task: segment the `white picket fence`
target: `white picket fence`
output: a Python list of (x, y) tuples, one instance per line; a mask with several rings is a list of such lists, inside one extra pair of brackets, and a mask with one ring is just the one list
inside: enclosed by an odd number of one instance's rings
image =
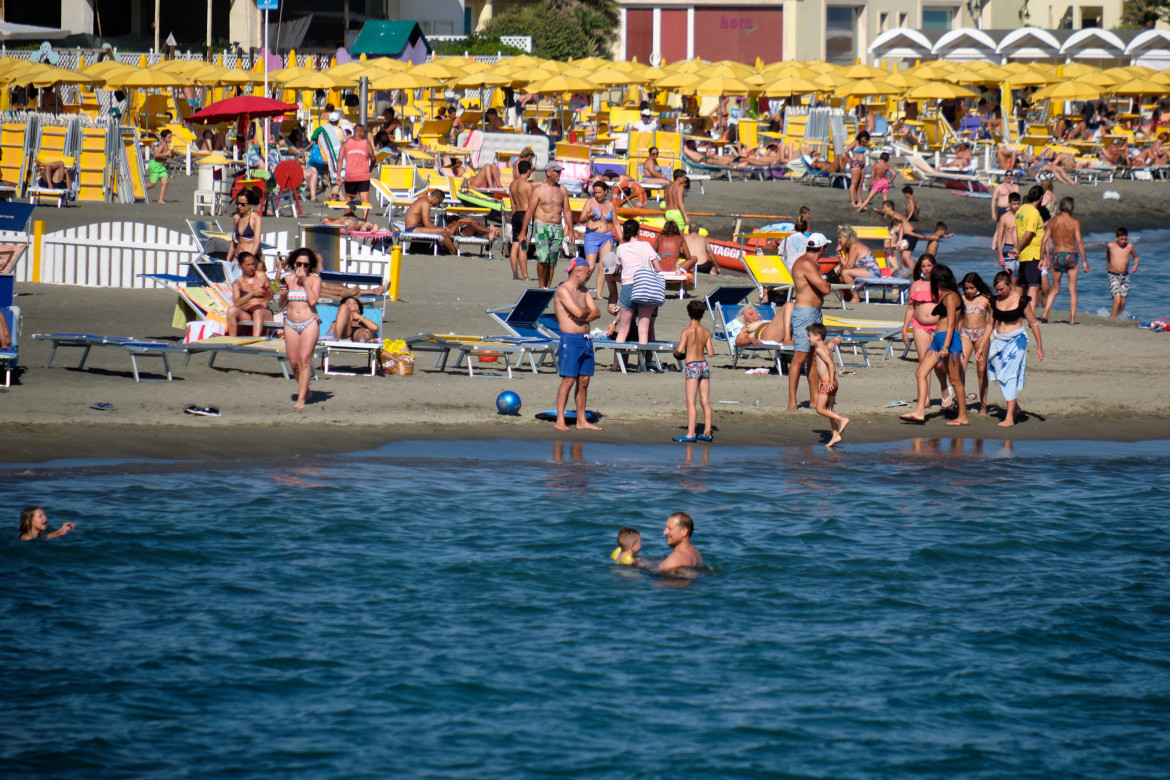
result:
[[(185, 265), (199, 255), (199, 249), (191, 234), (155, 225), (135, 222), (101, 222), (44, 234), (40, 262), (40, 283), (125, 288), (154, 288), (157, 284), (141, 275), (158, 273), (186, 275)], [(349, 272), (385, 275), (388, 256), (356, 241), (344, 238), (341, 243), (342, 269)], [(299, 237), (287, 231), (263, 233), (262, 241), (284, 255), (297, 247), (294, 243)], [(35, 261), (32, 247), (15, 268), (16, 281), (33, 282)], [(3, 240), (23, 241), (25, 235), (5, 232)]]

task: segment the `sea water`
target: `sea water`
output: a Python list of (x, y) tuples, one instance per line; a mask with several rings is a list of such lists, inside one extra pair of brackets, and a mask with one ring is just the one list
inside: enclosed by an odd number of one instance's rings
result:
[[(1131, 290), (1123, 317), (1131, 320), (1148, 321), (1170, 316), (1170, 303), (1167, 299), (1170, 281), (1170, 230), (1148, 230), (1129, 234), (1140, 259), (1138, 271), (1131, 275)], [(1082, 236), (1091, 273), (1085, 274), (1078, 258), (1078, 312), (1107, 317), (1111, 315), (1112, 301), (1106, 270), (1105, 253), (1107, 244), (1117, 239), (1113, 232), (1103, 233), (1087, 233)], [(994, 275), (1002, 269), (991, 247), (992, 233), (990, 227), (986, 236), (959, 235), (941, 242), (939, 251), (940, 261), (949, 265), (959, 282), (967, 272), (977, 272), (991, 288)], [(1069, 308), (1068, 287), (1068, 274), (1063, 274), (1060, 291), (1053, 306), (1053, 311), (1067, 312)], [(930, 233), (934, 223), (927, 220), (918, 223), (916, 230), (924, 234)], [(926, 245), (919, 241), (919, 252)], [(1063, 314), (1059, 321), (1066, 321)]]
[[(1163, 778), (1170, 741), (1170, 481), (1170, 445), (921, 439), (897, 444), (776, 449), (497, 442), (407, 442), (356, 455), (208, 465), (177, 463), (67, 463), (0, 470), (8, 528), (0, 545), (0, 768), (4, 778), (238, 777), (784, 777)], [(646, 558), (664, 557), (663, 523), (677, 509), (691, 513), (706, 567), (693, 578), (667, 578), (609, 561), (620, 526), (640, 528)], [(24, 504), (46, 504), (52, 524), (77, 523), (65, 538), (18, 543), (15, 516)]]

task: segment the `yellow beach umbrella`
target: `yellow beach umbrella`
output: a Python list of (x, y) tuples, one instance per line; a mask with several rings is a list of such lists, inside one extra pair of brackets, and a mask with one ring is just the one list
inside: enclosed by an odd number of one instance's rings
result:
[(761, 73), (772, 80), (777, 80), (790, 77), (811, 80), (820, 74), (809, 68), (795, 65), (791, 63), (778, 63), (779, 67), (767, 67)]
[(703, 77), (693, 72), (675, 72), (654, 81), (653, 85), (656, 89), (673, 91), (684, 89), (703, 80)]
[(593, 70), (598, 70), (611, 67), (616, 63), (612, 60), (598, 57), (590, 57), (577, 60), (570, 59), (567, 63), (575, 67), (586, 68)]
[(821, 91), (821, 87), (809, 79), (788, 76), (768, 83), (763, 90), (763, 94), (768, 97), (786, 97), (799, 94), (807, 94)]
[[(627, 72), (620, 71), (613, 68), (604, 68), (591, 74), (588, 79), (597, 84), (605, 86), (612, 86), (638, 84), (647, 84), (652, 80), (635, 71)], [(569, 71), (564, 75), (569, 75)]]
[(888, 75), (882, 79), (883, 82), (892, 86), (897, 87), (899, 92), (907, 90), (925, 83), (925, 80), (911, 74), (901, 72), (897, 72)]
[(441, 85), (437, 80), (416, 75), (407, 71), (397, 71), (395, 72), (383, 72), (370, 79), (369, 88), (380, 91), (409, 90), (439, 87)]
[(353, 78), (347, 78), (330, 75), (323, 72), (313, 72), (305, 75), (296, 76), (280, 82), (285, 89), (300, 90), (312, 90), (351, 89), (357, 86), (357, 80)]
[(191, 79), (183, 75), (148, 69), (139, 69), (134, 72), (123, 75), (116, 73), (106, 79), (106, 87), (135, 88), (151, 89), (156, 88), (170, 88), (190, 86), (194, 83)]
[(367, 61), (352, 61), (347, 63), (330, 67), (321, 72), (332, 77), (357, 80), (363, 77), (371, 78), (377, 75), (384, 74), (388, 69), (373, 65)]
[(836, 89), (854, 82), (854, 80), (838, 74), (825, 72), (811, 80), (819, 85), (821, 90), (826, 91), (835, 91)]
[(1107, 88), (1105, 91), (1109, 94), (1130, 97), (1157, 96), (1166, 95), (1169, 90), (1166, 86), (1148, 79), (1136, 78), (1116, 86)]
[(839, 75), (855, 80), (868, 79), (880, 79), (888, 75), (888, 71), (859, 63), (851, 66), (844, 66), (837, 71)]
[(969, 98), (976, 97), (978, 93), (958, 85), (941, 82), (928, 82), (919, 86), (912, 88), (905, 93), (904, 97), (911, 100), (939, 100)]
[(1033, 102), (1047, 99), (1057, 101), (1071, 101), (1094, 100), (1100, 97), (1102, 93), (1101, 89), (1094, 85), (1074, 80), (1056, 83), (1037, 91), (1032, 97)]
[(701, 72), (705, 72), (705, 70), (709, 64), (697, 57), (690, 60), (681, 60), (666, 67), (662, 68), (666, 73), (688, 73), (692, 74)]
[(871, 97), (895, 94), (901, 90), (878, 79), (863, 79), (840, 87), (833, 93), (838, 97)]
[(556, 75), (553, 71), (535, 67), (527, 67), (513, 71), (507, 75), (511, 76), (516, 84), (528, 84), (546, 80)]
[(204, 61), (198, 60), (174, 59), (176, 60), (164, 60), (150, 67), (150, 69), (189, 76), (207, 64)]
[(1079, 77), (1092, 73), (1097, 73), (1101, 69), (1082, 63), (1069, 63), (1058, 67), (1063, 78), (1079, 80)]
[(23, 82), (39, 88), (53, 86), (59, 84), (84, 84), (104, 81), (101, 77), (97, 77), (64, 68), (54, 67), (48, 67), (37, 71), (26, 71), (24, 78), (29, 80)]
[(600, 87), (591, 81), (575, 77), (566, 76), (562, 74), (554, 76), (543, 81), (531, 83), (524, 87), (522, 91), (531, 94), (585, 93), (599, 91)]
[(941, 79), (950, 71), (937, 62), (914, 66), (902, 72), (908, 75), (912, 75), (925, 81)]
[(1012, 75), (1002, 81), (1002, 86), (1014, 89), (1030, 86), (1042, 86), (1051, 82), (1051, 77), (1047, 75), (1034, 70), (1023, 70)]
[[(288, 67), (274, 70), (268, 72), (268, 81), (282, 84), (291, 79), (302, 76), (306, 76), (318, 73), (318, 71), (298, 65)], [(263, 79), (263, 69), (261, 68), (259, 72)]]
[(203, 67), (187, 74), (196, 84), (203, 86), (222, 86), (231, 85), (240, 86), (253, 83), (254, 77), (250, 71), (243, 71), (214, 64), (206, 63)]
[(482, 70), (475, 73), (471, 73), (447, 83), (453, 89), (477, 89), (510, 86), (513, 82), (510, 77), (492, 72), (488, 70)]
[(713, 77), (700, 78), (700, 80), (685, 87), (682, 91), (702, 96), (746, 95), (750, 93), (758, 93), (761, 88), (743, 80), (729, 76), (717, 76)]
[[(1076, 81), (1083, 83), (1092, 84), (1107, 90), (1109, 88), (1117, 85), (1122, 81), (1101, 72), (1095, 72), (1076, 77)], [(1121, 80), (1128, 81), (1134, 77), (1128, 76)]]
[(91, 76), (96, 76), (103, 79), (113, 74), (128, 74), (139, 70), (139, 68), (112, 60), (107, 60), (100, 62), (91, 64), (78, 71)]
[(405, 71), (412, 67), (411, 63), (389, 57), (381, 57), (370, 60), (366, 60), (366, 64), (370, 66), (381, 70), (394, 72)]

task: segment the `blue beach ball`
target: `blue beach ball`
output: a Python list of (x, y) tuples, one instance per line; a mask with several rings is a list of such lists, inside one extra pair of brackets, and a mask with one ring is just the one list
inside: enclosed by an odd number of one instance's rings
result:
[(521, 407), (521, 399), (514, 391), (504, 391), (497, 396), (496, 404), (499, 414), (504, 415), (518, 415)]

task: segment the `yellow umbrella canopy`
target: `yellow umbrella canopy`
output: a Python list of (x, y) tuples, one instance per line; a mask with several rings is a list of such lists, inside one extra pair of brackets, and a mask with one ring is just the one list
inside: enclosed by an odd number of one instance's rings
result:
[(1056, 83), (1037, 91), (1032, 97), (1033, 102), (1047, 99), (1059, 101), (1070, 101), (1095, 100), (1102, 95), (1101, 89), (1094, 85), (1074, 80)]
[(611, 67), (615, 64), (613, 60), (597, 57), (589, 57), (576, 60), (569, 60), (569, 64), (575, 67), (586, 68), (592, 70), (598, 70)]
[(389, 57), (380, 57), (371, 60), (367, 60), (366, 65), (386, 71), (398, 72), (396, 71), (406, 71), (411, 67), (411, 63)]
[(928, 82), (911, 89), (905, 93), (905, 98), (913, 100), (940, 100), (977, 97), (977, 93), (962, 86), (941, 82)]
[(902, 72), (908, 75), (912, 75), (920, 79), (927, 81), (942, 79), (949, 71), (946, 67), (945, 69), (940, 62), (935, 62), (914, 66)]
[(241, 85), (253, 83), (254, 74), (249, 71), (244, 71), (237, 69), (228, 68), (212, 63), (204, 63), (202, 67), (196, 70), (189, 71), (186, 75), (199, 85), (206, 86)]
[(667, 73), (695, 73), (704, 72), (709, 64), (697, 57), (691, 60), (682, 60), (662, 68)]
[(682, 91), (702, 96), (745, 95), (751, 92), (759, 92), (761, 88), (743, 80), (729, 76), (716, 76), (712, 77), (702, 77), (697, 81), (685, 87)]
[(132, 73), (122, 74), (116, 72), (112, 75), (106, 78), (106, 87), (137, 88), (171, 88), (193, 85), (193, 80), (183, 75), (148, 69), (139, 69)]
[(529, 83), (522, 91), (532, 94), (586, 93), (598, 91), (599, 87), (594, 82), (575, 77), (566, 76), (562, 74), (552, 77), (540, 82)]
[[(648, 84), (651, 79), (636, 71), (627, 72), (619, 71), (613, 68), (604, 68), (593, 73), (586, 77), (596, 84), (606, 86), (638, 84)], [(564, 75), (569, 75), (572, 71), (567, 71)]]
[(529, 67), (516, 70), (508, 74), (516, 84), (529, 84), (549, 79), (556, 75), (553, 71), (535, 67)]
[(190, 76), (194, 71), (198, 71), (208, 63), (198, 60), (174, 59), (176, 60), (164, 60), (149, 67), (153, 70), (160, 70), (165, 72), (185, 75)]
[(952, 83), (976, 85), (983, 85), (998, 84), (1011, 75), (1008, 71), (995, 67), (990, 66), (982, 68), (971, 68), (956, 70), (944, 75), (941, 79)]
[(92, 63), (80, 69), (79, 72), (85, 73), (91, 75), (103, 76), (109, 72), (126, 70), (124, 69), (139, 70), (136, 66), (131, 65), (115, 60), (103, 60), (103, 61)]
[[(1095, 72), (1078, 76), (1075, 80), (1081, 82), (1104, 88), (1109, 88), (1117, 85), (1121, 82), (1112, 76), (1107, 75), (1101, 72)], [(1128, 76), (1121, 80), (1127, 81), (1133, 78)]]
[(848, 78), (856, 80), (865, 79), (881, 79), (888, 75), (888, 71), (859, 63), (851, 66), (845, 66), (838, 70), (838, 74)]
[(1153, 82), (1166, 85), (1170, 85), (1170, 69), (1157, 72), (1144, 77)]
[(330, 67), (321, 72), (331, 76), (344, 79), (359, 79), (364, 76), (371, 77), (380, 73), (384, 73), (387, 69), (376, 66), (367, 61), (352, 61), (347, 63)]
[(1012, 89), (1029, 86), (1042, 86), (1051, 82), (1051, 77), (1047, 75), (1034, 70), (1024, 70), (1014, 74), (1003, 80), (1002, 85)]
[(840, 87), (853, 83), (855, 80), (833, 73), (825, 72), (811, 80), (819, 86), (821, 90), (829, 91), (833, 91)]
[(911, 74), (899, 72), (890, 74), (882, 79), (882, 82), (898, 88), (898, 91), (903, 91), (920, 85), (926, 83), (925, 80)]
[(703, 80), (703, 77), (693, 72), (678, 72), (674, 73), (670, 73), (658, 79), (654, 83), (655, 89), (670, 90), (677, 90), (684, 89)]
[(788, 76), (768, 83), (764, 88), (763, 94), (768, 97), (785, 97), (798, 94), (806, 94), (821, 91), (822, 88), (811, 80), (794, 76)]
[(294, 77), (283, 81), (282, 86), (287, 89), (302, 90), (312, 90), (351, 89), (357, 86), (357, 79), (340, 77), (320, 72), (314, 72), (309, 74)]
[(475, 73), (489, 68), (491, 64), (464, 57), (446, 57), (435, 60), (435, 63), (449, 66), (460, 70), (464, 73)]
[(791, 77), (810, 80), (816, 77), (819, 73), (810, 68), (799, 66), (793, 63), (786, 62), (782, 62), (766, 68), (761, 72), (767, 78), (775, 80)]
[(51, 86), (58, 84), (77, 84), (90, 83), (104, 80), (99, 76), (93, 76), (62, 68), (54, 67), (44, 67), (43, 69), (32, 71), (24, 71), (22, 78), (27, 83), (39, 88)]
[(513, 81), (510, 77), (487, 70), (482, 70), (475, 73), (470, 73), (448, 83), (450, 87), (458, 89), (471, 89), (503, 87), (511, 85)]
[(878, 79), (863, 79), (849, 84), (842, 85), (833, 93), (839, 97), (868, 97), (895, 94), (901, 90)]
[(507, 59), (506, 62), (510, 65), (521, 67), (532, 67), (540, 65), (546, 61), (528, 54), (523, 55), (518, 55)]
[(431, 62), (409, 68), (408, 72), (414, 75), (444, 81), (452, 80), (467, 75), (467, 71), (448, 63)]
[(371, 78), (369, 82), (369, 88), (382, 91), (401, 90), (408, 90), (437, 87), (441, 84), (434, 79), (416, 75), (407, 71), (396, 71), (394, 72), (383, 72)]
[(1145, 78), (1135, 78), (1116, 86), (1107, 88), (1106, 92), (1113, 95), (1138, 97), (1147, 96), (1158, 96), (1167, 94), (1168, 90), (1167, 86)]
[(1100, 69), (1083, 63), (1070, 63), (1059, 67), (1062, 76), (1066, 78), (1079, 80), (1081, 76), (1101, 71)]
[[(295, 65), (289, 67), (273, 70), (268, 72), (268, 79), (273, 82), (282, 83), (293, 78), (315, 74), (319, 72), (299, 65)], [(259, 73), (263, 76), (262, 69)]]
[(20, 60), (12, 59), (5, 63), (5, 66), (2, 71), (3, 78), (11, 80), (19, 80), (48, 69), (50, 66), (28, 60)]

